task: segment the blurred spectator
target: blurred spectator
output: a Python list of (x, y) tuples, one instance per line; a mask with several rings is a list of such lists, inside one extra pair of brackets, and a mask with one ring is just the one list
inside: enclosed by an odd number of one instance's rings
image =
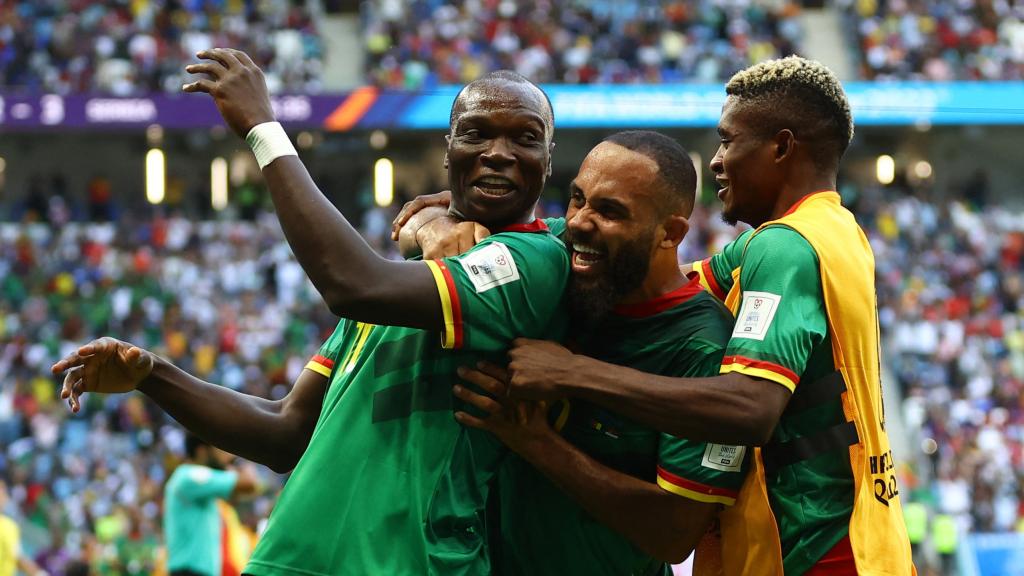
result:
[(150, 92), (179, 92), (187, 78), (182, 68), (195, 59), (195, 52), (218, 45), (246, 50), (263, 69), (271, 92), (318, 92), (320, 85), (323, 47), (305, 2), (284, 0), (138, 0), (131, 1), (69, 0), (0, 1), (0, 87), (55, 93), (98, 92), (122, 96)]
[(861, 54), (861, 75), (868, 79), (909, 79), (939, 81), (962, 80), (1021, 80), (1024, 76), (1024, 6), (1019, 2), (984, 0), (933, 1), (927, 0), (842, 0), (853, 23)]
[(801, 34), (798, 3), (785, 0), (758, 1), (750, 0), (665, 0), (638, 2), (543, 0), (516, 3), (509, 0), (463, 0), (451, 3), (434, 0), (381, 0), (365, 3), (363, 15), (368, 79), (379, 86), (413, 89), (441, 84), (462, 84), (495, 69), (514, 69), (534, 81), (572, 84), (609, 83), (656, 83), (688, 80), (713, 82), (729, 78), (735, 72), (761, 60), (798, 53)]

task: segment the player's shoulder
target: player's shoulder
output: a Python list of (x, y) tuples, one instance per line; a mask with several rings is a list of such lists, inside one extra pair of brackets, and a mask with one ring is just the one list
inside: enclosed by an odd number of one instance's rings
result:
[(466, 254), (471, 254), (477, 251), (495, 251), (495, 245), (505, 248), (518, 264), (527, 264), (542, 261), (548, 261), (559, 264), (568, 262), (568, 253), (563, 242), (546, 228), (539, 230), (526, 232), (522, 231), (505, 231), (490, 236), (482, 241)]
[(702, 291), (686, 302), (678, 327), (686, 333), (687, 340), (699, 341), (702, 346), (709, 345), (723, 348), (728, 343), (735, 320), (731, 313), (717, 298), (706, 292)]
[(787, 263), (796, 264), (803, 262), (817, 263), (817, 254), (808, 240), (796, 230), (782, 223), (767, 226), (749, 236), (744, 249), (744, 260), (751, 258), (763, 258), (767, 257), (777, 264), (782, 265)]

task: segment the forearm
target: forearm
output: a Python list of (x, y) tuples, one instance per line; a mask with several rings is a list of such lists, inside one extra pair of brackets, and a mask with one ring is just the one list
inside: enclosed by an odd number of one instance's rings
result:
[(281, 409), (281, 403), (237, 392), (230, 389), (203, 381), (185, 372), (163, 359), (157, 359), (150, 375), (138, 386), (138, 390), (149, 397), (187, 429), (217, 447), (252, 461), (266, 465), (277, 471), (290, 469), (304, 449), (308, 441), (301, 428), (285, 418)]
[(646, 553), (663, 561), (676, 563), (686, 558), (707, 529), (715, 512), (714, 506), (700, 504), (669, 493), (652, 482), (642, 480), (607, 467), (592, 458), (560, 436), (552, 434), (550, 439), (532, 448), (519, 451), (519, 454), (599, 521), (622, 535)]
[(276, 159), (262, 170), (285, 236), (297, 260), (332, 310), (341, 307), (364, 287), (376, 283), (385, 260), (375, 253), (358, 232), (320, 191), (297, 156), (284, 156)]
[(774, 405), (786, 398), (779, 398), (778, 393), (789, 394), (773, 382), (755, 382), (745, 376), (732, 374), (703, 378), (677, 378), (652, 375), (634, 369), (602, 362), (582, 355), (574, 355), (571, 361), (551, 373), (558, 388), (570, 396), (582, 398), (608, 408), (658, 430), (687, 439), (737, 445), (761, 445), (767, 440), (782, 409), (775, 410)]

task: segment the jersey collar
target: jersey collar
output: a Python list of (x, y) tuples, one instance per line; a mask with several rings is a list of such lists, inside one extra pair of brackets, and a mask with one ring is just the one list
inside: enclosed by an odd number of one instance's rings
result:
[(613, 313), (617, 315), (632, 318), (639, 318), (650, 317), (684, 303), (703, 291), (699, 278), (695, 276), (678, 289), (668, 292), (648, 301), (636, 304), (618, 306), (613, 309)]
[(799, 209), (800, 206), (806, 201), (812, 197), (821, 194), (834, 194), (837, 192), (830, 190), (823, 190), (821, 191), (813, 192), (806, 195), (799, 200), (795, 203), (784, 213), (782, 217), (790, 215)]
[(549, 230), (548, 227), (541, 218), (535, 218), (532, 222), (525, 224), (513, 224), (499, 229), (494, 233), (513, 232), (526, 232), (530, 233), (541, 232), (545, 232)]

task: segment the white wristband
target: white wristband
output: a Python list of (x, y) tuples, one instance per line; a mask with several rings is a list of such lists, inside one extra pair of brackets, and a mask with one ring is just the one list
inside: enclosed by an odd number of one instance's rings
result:
[(299, 156), (280, 123), (276, 122), (266, 122), (254, 126), (246, 136), (245, 140), (253, 152), (261, 170), (277, 158), (284, 156)]

